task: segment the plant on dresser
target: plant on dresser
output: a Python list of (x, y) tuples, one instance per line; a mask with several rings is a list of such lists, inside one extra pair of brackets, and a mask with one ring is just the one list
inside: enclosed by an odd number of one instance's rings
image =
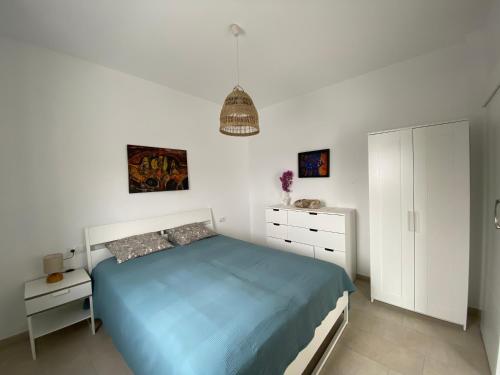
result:
[(304, 209), (280, 205), (266, 207), (265, 215), (266, 223), (266, 237), (267, 243), (270, 247), (334, 263), (343, 267), (353, 281), (356, 276), (356, 236), (355, 213), (354, 209), (326, 207), (318, 209)]

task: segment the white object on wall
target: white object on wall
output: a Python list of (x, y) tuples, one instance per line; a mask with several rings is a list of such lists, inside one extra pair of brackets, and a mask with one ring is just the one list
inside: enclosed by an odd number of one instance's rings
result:
[(468, 297), (470, 229), (469, 125), (467, 121), (412, 128), (369, 135), (370, 222), (371, 276), (372, 298), (455, 323), (466, 326)]
[(337, 264), (345, 269), (352, 281), (356, 276), (356, 233), (355, 210), (347, 208), (336, 208), (328, 207), (317, 209), (306, 209), (280, 205), (275, 205), (266, 208), (265, 213), (267, 243), (270, 247)]

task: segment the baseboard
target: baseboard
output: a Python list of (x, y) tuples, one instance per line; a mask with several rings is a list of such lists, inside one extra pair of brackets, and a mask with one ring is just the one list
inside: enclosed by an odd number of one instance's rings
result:
[(20, 333), (0, 340), (0, 349), (5, 348), (3, 347), (9, 346), (16, 343), (24, 341), (29, 341), (29, 336), (28, 331), (25, 331)]
[(366, 281), (366, 282), (370, 282), (370, 277), (365, 275), (357, 274), (356, 276), (357, 280)]
[(468, 307), (468, 316), (476, 316), (480, 318), (481, 318), (481, 310), (477, 308), (473, 307)]

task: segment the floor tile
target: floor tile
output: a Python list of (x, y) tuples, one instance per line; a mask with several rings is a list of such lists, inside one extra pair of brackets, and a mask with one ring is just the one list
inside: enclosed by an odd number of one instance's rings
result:
[(330, 361), (325, 367), (322, 374), (327, 375), (388, 375), (388, 368), (375, 361), (363, 356), (343, 345), (341, 345), (339, 349), (335, 353), (336, 360)]
[(98, 375), (105, 375), (109, 374), (118, 375), (129, 375), (133, 374), (126, 364), (119, 352), (114, 350), (96, 353), (91, 359), (92, 363), (95, 368)]
[(423, 374), (426, 375), (489, 375), (491, 372), (487, 369), (479, 370), (475, 368), (470, 366), (466, 363), (446, 363), (439, 360), (428, 357), (425, 362)]

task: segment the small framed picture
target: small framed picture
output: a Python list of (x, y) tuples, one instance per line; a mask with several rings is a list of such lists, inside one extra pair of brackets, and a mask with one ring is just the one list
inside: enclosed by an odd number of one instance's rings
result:
[(299, 178), (322, 177), (330, 177), (330, 149), (324, 149), (322, 150), (311, 151), (298, 153), (298, 174)]

